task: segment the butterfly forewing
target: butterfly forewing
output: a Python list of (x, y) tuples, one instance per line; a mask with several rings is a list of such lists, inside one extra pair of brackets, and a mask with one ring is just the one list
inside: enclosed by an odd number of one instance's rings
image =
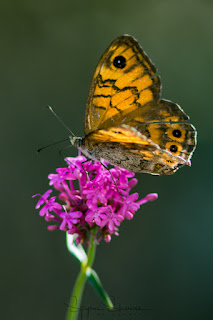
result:
[[(122, 119), (130, 113), (150, 102), (159, 98), (160, 92), (160, 80), (158, 76), (155, 76), (156, 70), (154, 66), (143, 51), (135, 39), (129, 36), (125, 35), (115, 40), (104, 53), (95, 71), (90, 90), (86, 109), (85, 126), (85, 135), (95, 130), (122, 123)], [(116, 116), (116, 124), (114, 119)]]

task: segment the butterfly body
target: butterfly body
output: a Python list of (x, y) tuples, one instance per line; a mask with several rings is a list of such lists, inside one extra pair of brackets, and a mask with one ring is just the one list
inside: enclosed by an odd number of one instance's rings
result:
[(133, 172), (144, 172), (157, 175), (172, 174), (183, 165), (190, 165), (190, 159), (196, 145), (196, 131), (194, 127), (186, 122), (189, 118), (179, 106), (170, 101), (161, 99), (161, 84), (155, 68), (136, 40), (130, 36), (124, 35), (115, 39), (103, 55), (96, 68), (91, 84), (86, 108), (85, 123), (85, 138), (81, 140), (71, 138), (71, 143), (81, 148), (83, 152), (91, 158), (104, 159), (115, 165), (122, 167)]

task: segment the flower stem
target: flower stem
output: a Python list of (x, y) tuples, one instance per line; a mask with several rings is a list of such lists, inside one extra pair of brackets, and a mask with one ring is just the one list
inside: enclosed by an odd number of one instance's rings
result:
[(96, 244), (94, 240), (94, 236), (92, 235), (91, 234), (90, 241), (90, 247), (88, 247), (87, 255), (87, 259), (81, 263), (81, 269), (75, 283), (72, 293), (67, 312), (66, 319), (67, 320), (77, 320), (79, 315), (81, 302), (84, 288), (87, 276), (86, 277), (86, 272), (91, 268), (94, 261), (96, 248)]

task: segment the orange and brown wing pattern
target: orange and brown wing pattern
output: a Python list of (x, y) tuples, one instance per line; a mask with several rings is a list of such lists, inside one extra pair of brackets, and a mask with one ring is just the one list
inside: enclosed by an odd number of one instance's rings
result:
[(184, 112), (178, 104), (175, 104), (170, 101), (164, 100), (162, 99), (157, 102), (155, 101), (145, 107), (146, 110), (144, 110), (142, 115), (139, 109), (136, 113), (129, 114), (128, 119), (125, 119), (125, 123), (132, 127), (136, 129), (143, 135), (147, 136), (147, 138), (151, 139), (154, 143), (158, 144), (161, 149), (171, 152), (175, 156), (180, 156), (186, 160), (190, 160), (191, 157), (196, 147), (196, 137), (197, 135), (196, 130), (193, 125), (184, 122), (190, 118), (184, 113)]
[(161, 88), (160, 79), (156, 74), (156, 69), (135, 39), (127, 35), (116, 38), (103, 55), (98, 64), (93, 77), (89, 93), (86, 110), (85, 123), (85, 138), (82, 145), (88, 150), (89, 154), (98, 159), (103, 158), (114, 164), (135, 172), (147, 172), (153, 174), (172, 174), (181, 166), (185, 164), (190, 164), (190, 159), (196, 146), (196, 130), (191, 124), (185, 123), (189, 118), (181, 108), (180, 106), (168, 100), (160, 99)]
[(93, 132), (88, 135), (83, 142), (84, 148), (90, 152), (95, 158), (99, 160), (103, 158), (113, 164), (121, 167), (133, 172), (144, 172), (156, 175), (167, 175), (172, 174), (180, 167), (186, 164), (190, 165), (190, 163), (179, 156), (173, 156), (172, 153), (162, 149), (150, 139), (143, 135), (133, 128), (126, 125), (123, 125), (119, 127), (111, 127), (107, 129), (101, 129)]
[(93, 77), (89, 93), (86, 110), (85, 123), (85, 133), (86, 135), (95, 130), (117, 125), (124, 122), (125, 117), (154, 100), (158, 100), (160, 95), (160, 80), (156, 73), (156, 69), (142, 49), (134, 38), (126, 34), (115, 39), (103, 55), (98, 64)]

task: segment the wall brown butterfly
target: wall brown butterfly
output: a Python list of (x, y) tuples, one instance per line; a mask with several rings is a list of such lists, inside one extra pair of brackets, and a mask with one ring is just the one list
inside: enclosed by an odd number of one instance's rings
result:
[(171, 175), (184, 165), (190, 165), (190, 159), (196, 146), (196, 129), (190, 124), (185, 122), (190, 119), (184, 112), (179, 105), (167, 100), (161, 99), (161, 85), (160, 78), (156, 73), (156, 69), (136, 40), (127, 34), (115, 39), (100, 59), (93, 76), (87, 102), (85, 120), (85, 138), (70, 137), (71, 143), (82, 150), (87, 156), (93, 159), (104, 159), (113, 164), (133, 172), (144, 172), (156, 175)]

